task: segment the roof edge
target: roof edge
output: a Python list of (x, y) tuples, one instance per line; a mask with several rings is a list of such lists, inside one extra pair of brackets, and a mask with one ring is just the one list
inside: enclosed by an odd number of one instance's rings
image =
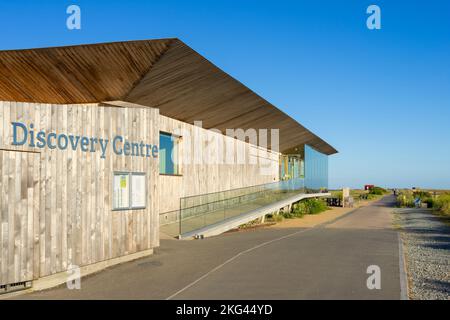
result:
[(89, 47), (102, 46), (107, 45), (111, 45), (121, 43), (137, 43), (153, 41), (172, 41), (179, 40), (179, 38), (174, 37), (172, 38), (163, 38), (149, 39), (127, 40), (121, 41), (99, 42), (92, 43), (72, 44), (58, 46), (36, 47), (30, 48), (12, 49), (0, 50), (0, 52), (18, 52), (37, 51), (46, 50), (71, 48), (84, 47), (88, 46)]

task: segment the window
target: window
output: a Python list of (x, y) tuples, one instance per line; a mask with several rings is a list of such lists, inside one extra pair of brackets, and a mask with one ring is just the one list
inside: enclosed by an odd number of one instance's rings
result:
[(322, 188), (327, 189), (328, 187), (328, 156), (317, 151), (313, 148), (307, 145), (305, 147), (305, 186), (310, 189), (318, 190)]
[(113, 184), (113, 210), (121, 210), (138, 209), (142, 209), (146, 207), (146, 177), (145, 173), (139, 173), (121, 172), (119, 173), (114, 173)]
[(282, 155), (280, 159), (280, 178), (284, 180), (300, 178), (304, 178), (304, 173), (305, 169), (304, 165), (304, 161), (300, 155)]
[(180, 173), (178, 163), (178, 159), (179, 145), (180, 137), (175, 136), (170, 134), (161, 132), (160, 135), (160, 145), (159, 149), (160, 167), (160, 174), (171, 175), (179, 175)]

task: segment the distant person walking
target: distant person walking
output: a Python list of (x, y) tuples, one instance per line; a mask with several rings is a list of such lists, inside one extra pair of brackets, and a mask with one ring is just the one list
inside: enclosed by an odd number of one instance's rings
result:
[(421, 200), (418, 196), (416, 199), (415, 197), (414, 203), (416, 208), (420, 208), (421, 206)]

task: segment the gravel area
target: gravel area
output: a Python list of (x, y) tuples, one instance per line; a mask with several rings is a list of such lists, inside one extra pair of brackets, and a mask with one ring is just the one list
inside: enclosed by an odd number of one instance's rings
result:
[(406, 260), (406, 265), (408, 277), (409, 298), (416, 300), (450, 300), (450, 227), (428, 209), (399, 209), (396, 213), (396, 224), (401, 230), (402, 238)]

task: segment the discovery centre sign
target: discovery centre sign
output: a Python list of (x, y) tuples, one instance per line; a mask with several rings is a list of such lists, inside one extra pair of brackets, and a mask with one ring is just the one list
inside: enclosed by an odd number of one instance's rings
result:
[(112, 145), (113, 153), (120, 156), (145, 157), (157, 158), (159, 149), (157, 145), (146, 144), (142, 141), (138, 142), (131, 142), (125, 139), (123, 136), (117, 135), (111, 141), (107, 139), (101, 138), (67, 134), (52, 132), (47, 133), (44, 131), (34, 132), (34, 125), (31, 123), (28, 128), (25, 124), (18, 122), (11, 122), (13, 133), (13, 138), (12, 145), (17, 146), (27, 145), (32, 148), (44, 148), (64, 150), (69, 148), (76, 152), (79, 148), (83, 152), (89, 152), (93, 153), (99, 151), (101, 152), (101, 158), (105, 159), (109, 146)]

